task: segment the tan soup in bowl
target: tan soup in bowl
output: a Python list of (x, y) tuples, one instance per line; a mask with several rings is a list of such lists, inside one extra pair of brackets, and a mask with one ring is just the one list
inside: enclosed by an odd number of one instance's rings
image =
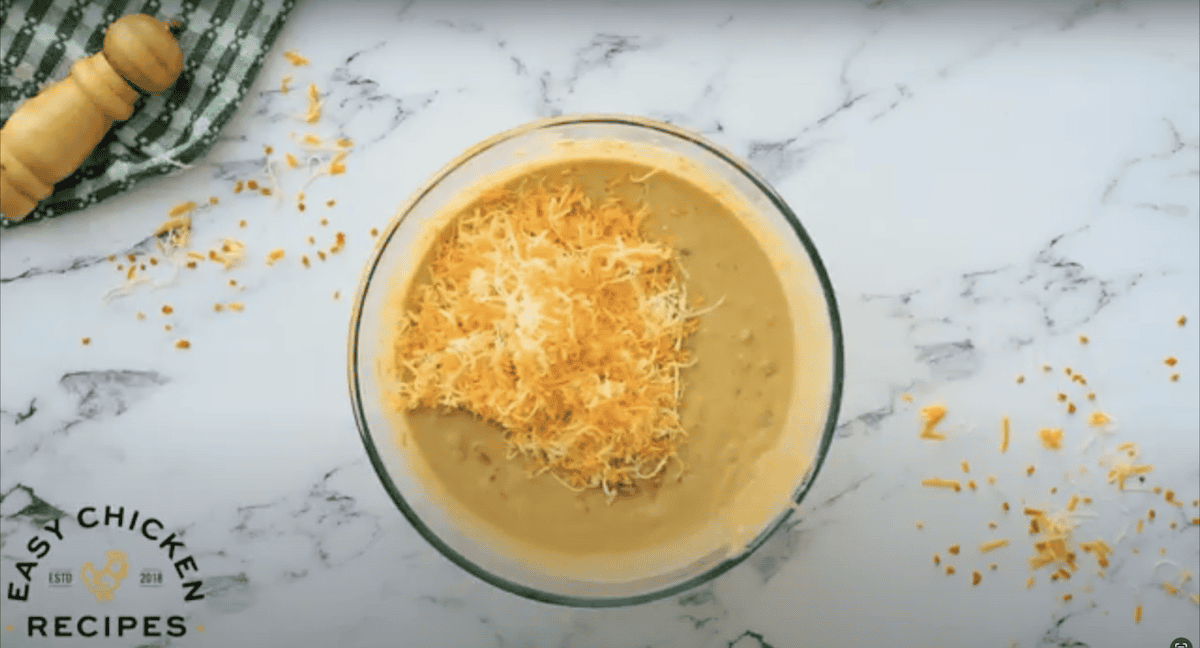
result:
[[(788, 498), (812, 460), (828, 400), (828, 378), (797, 380), (803, 371), (829, 373), (828, 335), (797, 336), (797, 329), (820, 331), (825, 306), (812, 294), (798, 327), (769, 251), (728, 204), (728, 197), (668, 164), (581, 155), (577, 158), (533, 162), (518, 174), (509, 173), (492, 185), (510, 189), (522, 182), (576, 183), (594, 203), (614, 195), (632, 209), (644, 203), (650, 211), (642, 226), (643, 237), (668, 243), (675, 250), (688, 295), (699, 297), (705, 309), (687, 343), (695, 364), (683, 370), (678, 457), (657, 476), (610, 500), (600, 489), (572, 490), (548, 473), (532, 477), (522, 456), (506, 457), (509, 448), (502, 428), (463, 411), (423, 408), (402, 412), (401, 438), (423, 480), (464, 527), (493, 539), (505, 554), (554, 569), (612, 575), (616, 565), (635, 571), (666, 561), (681, 564), (717, 549), (734, 554), (789, 504)], [(429, 256), (461, 215), (473, 212), (483, 198), (477, 197), (441, 223), (421, 269), (396, 291), (387, 321), (399, 321), (414, 305), (415, 287), (430, 282)], [(384, 373), (405, 376), (399, 357), (384, 363)], [(787, 429), (804, 426), (803, 439), (788, 439)], [(812, 366), (802, 367), (796, 358), (812, 359)]]

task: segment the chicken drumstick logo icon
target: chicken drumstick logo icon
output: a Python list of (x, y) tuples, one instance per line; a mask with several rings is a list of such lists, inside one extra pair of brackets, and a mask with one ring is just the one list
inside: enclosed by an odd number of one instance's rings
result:
[(128, 570), (127, 555), (121, 550), (111, 550), (105, 553), (105, 563), (103, 569), (97, 570), (90, 561), (84, 563), (81, 570), (80, 577), (86, 586), (95, 596), (97, 601), (113, 601), (113, 594), (120, 586), (121, 581), (126, 577)]

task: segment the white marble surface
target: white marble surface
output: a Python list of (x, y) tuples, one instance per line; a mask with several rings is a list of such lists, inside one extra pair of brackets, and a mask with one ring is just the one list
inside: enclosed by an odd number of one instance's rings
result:
[[(1065, 3), (636, 4), (632, 3), (416, 4), (308, 2), (298, 6), (276, 49), (298, 49), (313, 61), (304, 69), (273, 56), (221, 144), (197, 166), (79, 214), (3, 232), (0, 242), (0, 448), (3, 591), (21, 582), (28, 540), (60, 512), (63, 541), (34, 571), (29, 602), (3, 601), (1, 641), (10, 646), (102, 645), (99, 640), (27, 638), (26, 617), (98, 613), (83, 585), (49, 589), (48, 572), (127, 546), (131, 562), (160, 560), (167, 585), (161, 591), (127, 585), (110, 610), (186, 615), (188, 632), (183, 638), (110, 637), (103, 645), (560, 647), (775, 646), (1166, 646), (1178, 636), (1200, 641), (1195, 578), (1172, 598), (1159, 585), (1184, 569), (1200, 574), (1200, 528), (1191, 524), (1200, 490), (1199, 328), (1200, 42), (1196, 2), (1081, 2)], [(382, 491), (357, 437), (346, 390), (345, 341), (351, 295), (379, 228), (421, 182), (470, 143), (540, 116), (594, 111), (635, 113), (693, 128), (752, 162), (795, 208), (823, 255), (835, 284), (846, 331), (847, 383), (838, 438), (797, 522), (734, 571), (693, 593), (634, 608), (594, 611), (540, 605), (497, 590), (456, 569), (415, 534)], [(202, 250), (230, 235), (246, 241), (248, 261), (228, 274), (205, 264), (171, 284), (104, 304), (99, 297), (122, 277), (105, 258), (143, 242), (171, 205), (213, 194), (221, 203), (197, 215), (194, 242)], [(1104, 538), (1117, 549), (1103, 580), (1089, 554), (1072, 580), (1024, 588), (1032, 549), (1024, 519), (999, 503), (1061, 506), (1076, 491), (1095, 498), (1078, 539)], [(291, 204), (301, 173), (280, 168), (283, 202), (230, 190), (264, 165), (263, 145), (291, 151), (290, 132), (348, 136), (357, 143), (343, 176), (314, 181), (304, 214)], [(83, 530), (73, 521), (80, 507), (112, 504), (153, 514), (185, 538), (208, 595), (184, 604), (173, 569), (130, 532)], [(1154, 469), (1145, 483), (1175, 489), (1182, 511), (1151, 492), (1116, 492), (1096, 465), (1102, 449), (1135, 440)], [(326, 91), (324, 118), (311, 129), (290, 116), (304, 112), (302, 92), (278, 93), (284, 73)], [(935, 401), (949, 406), (945, 443), (918, 440), (919, 407)], [(299, 260), (310, 234), (326, 249), (337, 231), (346, 232), (346, 250), (305, 270)], [(1097, 406), (1119, 419), (1118, 431), (1083, 448), (1092, 434), (1082, 418)], [(978, 492), (951, 493), (917, 485), (932, 475), (979, 480)], [(1034, 436), (1039, 426), (1064, 426), (1068, 440), (1060, 453), (1041, 449)], [(1085, 375), (1099, 399), (1090, 404), (1062, 373), (1066, 365)], [(999, 419), (1013, 417), (1014, 447), (998, 453)], [(1013, 546), (980, 557), (974, 547), (992, 537), (1011, 537)], [(1159, 513), (1141, 534), (1128, 527), (1150, 507)], [(243, 313), (213, 312), (214, 301), (244, 301)], [(1081, 410), (1071, 417), (1053, 394), (1066, 391)], [(934, 552), (958, 568), (952, 577), (930, 564)], [(288, 252), (273, 268), (261, 260), (275, 246)]]

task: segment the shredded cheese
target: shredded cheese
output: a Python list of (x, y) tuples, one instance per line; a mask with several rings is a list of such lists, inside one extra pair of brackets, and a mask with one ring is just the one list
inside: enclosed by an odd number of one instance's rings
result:
[(234, 239), (224, 238), (219, 248), (214, 248), (209, 250), (207, 258), (212, 261), (221, 264), (225, 270), (229, 270), (239, 264), (245, 258), (245, 245), (240, 241)]
[(290, 83), (292, 79), (291, 75), (285, 75), (280, 82), (280, 92), (283, 94), (288, 94), (290, 91)]
[(1010, 420), (1008, 416), (1003, 416), (1001, 424), (1002, 437), (1000, 447), (1001, 453), (1005, 453), (1008, 448), (1010, 440)]
[(310, 83), (308, 90), (308, 108), (306, 113), (302, 119), (309, 124), (314, 124), (320, 120), (322, 103), (320, 99), (320, 95), (316, 85)]
[(307, 58), (292, 50), (288, 50), (283, 53), (283, 56), (293, 65), (298, 67), (308, 65), (309, 62)]
[(987, 553), (996, 549), (1007, 546), (1009, 543), (1009, 539), (997, 539), (982, 544), (979, 548), (979, 553)]
[(1071, 537), (1072, 530), (1076, 523), (1075, 514), (1067, 511), (1049, 514), (1041, 510), (1025, 507), (1024, 514), (1030, 517), (1031, 534), (1039, 534), (1034, 546), (1036, 554), (1028, 559), (1030, 569), (1035, 570), (1048, 566), (1055, 566), (1059, 568), (1052, 576), (1052, 580), (1070, 578), (1070, 572), (1077, 570), (1076, 555), (1068, 549)]
[(196, 202), (192, 201), (188, 201), (176, 205), (168, 211), (168, 216), (173, 217), (180, 216), (192, 212), (197, 206)]
[(1106, 568), (1110, 565), (1107, 556), (1111, 554), (1115, 551), (1103, 539), (1098, 539), (1093, 542), (1083, 542), (1079, 544), (1080, 549), (1086, 552), (1095, 554), (1099, 567)]
[(1044, 447), (1048, 449), (1059, 450), (1062, 448), (1062, 443), (1064, 432), (1061, 428), (1051, 429), (1053, 428), (1043, 428), (1039, 430), (1039, 437)]
[(1128, 478), (1149, 473), (1153, 470), (1153, 466), (1148, 464), (1136, 465), (1129, 463), (1120, 463), (1110, 468), (1108, 474), (1108, 484), (1116, 483), (1119, 490), (1125, 490), (1125, 483)]
[(927, 487), (951, 489), (958, 493), (961, 489), (961, 484), (956, 480), (952, 480), (937, 478), (931, 478), (929, 479), (922, 480), (921, 485)]
[(946, 416), (946, 408), (941, 405), (930, 405), (921, 409), (921, 415), (924, 421), (922, 429), (920, 434), (920, 438), (934, 440), (944, 440), (946, 437), (942, 434), (935, 431), (935, 426)]
[(610, 502), (636, 479), (653, 479), (678, 457), (677, 448), (684, 434), (678, 413), (683, 387), (679, 373), (692, 361), (684, 343), (698, 327), (671, 248), (643, 237), (639, 228), (649, 209), (644, 205), (635, 212), (614, 198), (593, 204), (576, 183), (550, 187), (543, 180), (493, 192), (449, 227), (429, 262), (432, 282), (415, 287), (410, 308), (404, 315), (393, 347), (406, 375), (394, 385), (396, 404), (402, 410), (438, 407), (460, 408), (499, 424), (505, 431), (509, 458), (523, 457), (532, 474), (548, 473), (573, 490), (601, 488)]

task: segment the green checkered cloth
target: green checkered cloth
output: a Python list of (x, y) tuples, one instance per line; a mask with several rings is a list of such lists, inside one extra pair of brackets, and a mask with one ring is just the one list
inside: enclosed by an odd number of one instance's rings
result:
[[(181, 75), (174, 86), (161, 94), (139, 98), (133, 117), (115, 126), (77, 171), (56, 185), (53, 194), (19, 223), (25, 223), (78, 210), (128, 190), (140, 180), (167, 174), (201, 157), (212, 145), (220, 129), (229, 121), (261, 68), (263, 60), (278, 35), (296, 0), (0, 0), (0, 124), (5, 123), (20, 104), (44, 87), (67, 76), (74, 61), (101, 51), (106, 27), (123, 15), (142, 12), (170, 24), (185, 56)], [(0, 217), (0, 228), (17, 224)]]

